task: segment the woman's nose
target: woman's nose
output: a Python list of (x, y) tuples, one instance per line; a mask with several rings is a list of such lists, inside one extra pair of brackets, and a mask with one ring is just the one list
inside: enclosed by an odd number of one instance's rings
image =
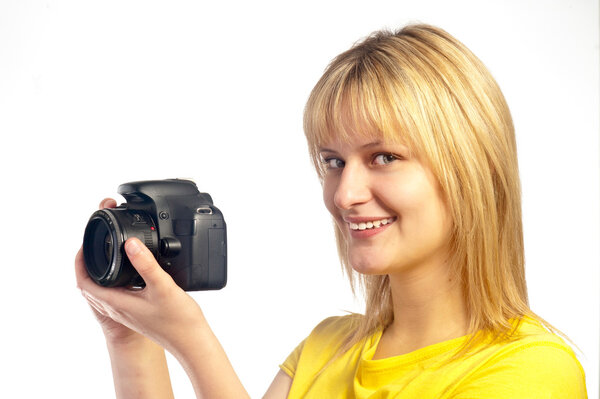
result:
[(351, 208), (356, 205), (367, 202), (371, 199), (371, 192), (368, 181), (368, 172), (360, 167), (346, 164), (342, 172), (334, 194), (334, 204), (340, 209), (346, 210)]

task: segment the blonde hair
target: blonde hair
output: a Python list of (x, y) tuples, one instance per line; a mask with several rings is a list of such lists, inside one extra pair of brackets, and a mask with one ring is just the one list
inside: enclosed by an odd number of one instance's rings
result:
[[(498, 337), (508, 336), (516, 328), (514, 322), (527, 315), (543, 321), (530, 311), (525, 280), (520, 190), (515, 136), (511, 115), (500, 88), (482, 62), (461, 43), (445, 31), (429, 25), (409, 25), (395, 32), (381, 31), (374, 33), (334, 59), (311, 92), (304, 114), (304, 128), (313, 162), (321, 179), (324, 173), (318, 150), (331, 139), (347, 140), (355, 134), (378, 135), (385, 141), (399, 141), (408, 146), (413, 154), (428, 165), (437, 179), (447, 203), (453, 223), (451, 235), (452, 265), (462, 284), (469, 324), (469, 333), (487, 331)], [(355, 290), (357, 284), (363, 289), (366, 301), (366, 311), (350, 341), (354, 343), (376, 330), (387, 326), (394, 320), (388, 276), (358, 275), (347, 262), (345, 239), (336, 225), (336, 235), (340, 258)]]

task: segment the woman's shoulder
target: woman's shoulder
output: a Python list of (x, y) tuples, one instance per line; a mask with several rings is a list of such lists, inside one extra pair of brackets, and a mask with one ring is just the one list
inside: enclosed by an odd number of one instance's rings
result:
[(343, 316), (335, 316), (326, 318), (316, 325), (310, 334), (301, 342), (280, 367), (289, 375), (294, 377), (299, 364), (302, 362), (309, 365), (307, 368), (318, 370), (332, 358), (355, 330), (363, 316), (356, 314), (350, 314)]
[(562, 337), (546, 328), (541, 321), (531, 317), (525, 317), (517, 322), (515, 331), (513, 335), (513, 339), (509, 339), (509, 343), (506, 349), (508, 351), (522, 351), (532, 347), (546, 348), (546, 350), (563, 352), (570, 357), (577, 361), (576, 356), (572, 348)]
[(352, 313), (346, 315), (340, 316), (334, 316), (328, 317), (317, 324), (310, 335), (315, 334), (319, 335), (335, 333), (348, 333), (352, 331), (357, 328), (358, 324), (360, 323), (364, 316), (360, 314)]
[(358, 327), (363, 317), (362, 315), (354, 313), (342, 316), (334, 316), (326, 318), (316, 325), (306, 340), (307, 343), (320, 346), (337, 346), (348, 338)]
[(586, 398), (586, 392), (584, 371), (573, 350), (561, 337), (545, 328), (541, 322), (535, 319), (527, 317), (519, 321), (516, 325), (516, 329), (510, 338), (494, 344), (481, 353), (480, 366), (475, 368), (479, 371), (474, 372), (469, 382), (462, 387), (463, 393), (467, 398), (472, 393), (500, 389), (502, 395), (496, 396), (490, 394), (489, 397), (509, 397), (520, 398), (535, 393), (545, 397), (555, 397)]
[(560, 336), (546, 328), (541, 321), (531, 317), (525, 317), (515, 322), (516, 328), (507, 340), (502, 340), (495, 345), (496, 349), (491, 352), (495, 353), (493, 361), (501, 364), (512, 363), (521, 364), (520, 370), (524, 370), (528, 364), (531, 368), (544, 368), (548, 373), (553, 366), (559, 372), (564, 371), (567, 366), (574, 372), (579, 372), (583, 375), (583, 370), (572, 347)]

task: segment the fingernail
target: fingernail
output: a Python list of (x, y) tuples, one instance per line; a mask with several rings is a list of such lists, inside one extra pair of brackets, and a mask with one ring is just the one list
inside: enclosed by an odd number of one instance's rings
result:
[(126, 249), (128, 255), (136, 255), (141, 251), (141, 247), (139, 241), (134, 239), (131, 239), (126, 242), (125, 250)]

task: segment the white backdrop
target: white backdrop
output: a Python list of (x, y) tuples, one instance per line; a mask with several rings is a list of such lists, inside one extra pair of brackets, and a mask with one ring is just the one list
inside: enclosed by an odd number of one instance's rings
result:
[[(503, 89), (512, 111), (517, 131), (522, 179), (527, 269), (532, 308), (566, 333), (582, 348), (590, 398), (598, 398), (599, 286), (599, 106), (598, 1), (522, 1), (306, 1), (291, 3), (272, 1), (120, 1), (0, 0), (0, 61), (1, 209), (3, 214), (0, 231), (2, 276), (0, 286), (2, 362), (5, 370), (0, 378), (0, 398), (63, 397), (107, 398), (113, 395), (109, 363), (100, 330), (75, 285), (72, 265), (88, 218), (103, 197), (116, 195), (117, 185), (132, 180), (192, 177), (203, 191), (209, 192), (228, 222), (229, 284), (223, 291), (191, 294), (201, 305), (252, 397), (260, 397), (276, 373), (278, 364), (323, 317), (361, 308), (351, 295), (338, 265), (330, 220), (321, 201), (320, 188), (306, 152), (301, 123), (303, 106), (310, 90), (331, 58), (373, 30), (418, 21), (439, 25), (467, 44), (488, 66)], [(182, 369), (170, 358), (171, 373), (177, 397), (193, 397), (193, 391)]]

